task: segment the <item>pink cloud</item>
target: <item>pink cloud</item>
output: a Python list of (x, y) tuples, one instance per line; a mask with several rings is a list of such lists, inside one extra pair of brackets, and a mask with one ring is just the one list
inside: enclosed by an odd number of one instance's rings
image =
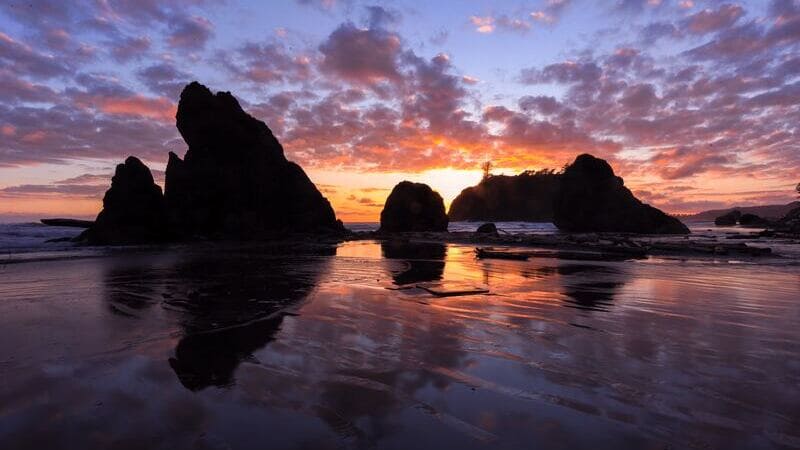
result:
[(348, 81), (359, 84), (372, 84), (383, 81), (396, 82), (401, 79), (398, 67), (398, 62), (402, 46), (400, 36), (382, 29), (361, 29), (350, 23), (345, 23), (339, 27), (320, 45), (319, 49), (323, 57), (321, 64), (321, 69)]
[(686, 20), (686, 27), (689, 32), (696, 34), (703, 34), (716, 31), (731, 26), (740, 18), (744, 15), (744, 9), (737, 5), (726, 4), (721, 6), (716, 10), (706, 9), (690, 16)]
[(203, 48), (208, 40), (212, 37), (214, 28), (212, 23), (206, 18), (197, 16), (191, 17), (176, 17), (169, 25), (169, 33), (167, 39), (168, 44), (173, 48), (194, 49), (199, 49)]

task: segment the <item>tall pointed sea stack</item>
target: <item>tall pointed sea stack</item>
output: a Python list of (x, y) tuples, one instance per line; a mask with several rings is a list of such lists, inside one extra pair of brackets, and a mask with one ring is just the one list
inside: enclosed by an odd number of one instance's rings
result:
[(682, 222), (649, 205), (642, 203), (624, 185), (623, 179), (615, 175), (613, 169), (606, 161), (587, 154), (582, 154), (565, 170), (561, 178), (561, 184), (554, 201), (554, 223), (561, 230), (576, 232), (623, 232), (653, 234), (688, 234), (689, 230)]
[(166, 172), (165, 195), (171, 228), (187, 235), (222, 236), (248, 238), (275, 231), (338, 231), (343, 229), (341, 222), (337, 221), (332, 207), (298, 165), (287, 160), (282, 147), (266, 124), (247, 114), (229, 92), (212, 93), (207, 87), (193, 81), (182, 91), (176, 117), (178, 129), (189, 147), (183, 161), (171, 151)]

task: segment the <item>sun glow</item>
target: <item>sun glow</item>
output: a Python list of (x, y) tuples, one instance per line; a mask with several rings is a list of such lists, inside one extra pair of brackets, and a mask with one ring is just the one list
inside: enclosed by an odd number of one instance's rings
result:
[(388, 172), (358, 173), (331, 171), (310, 170), (309, 175), (324, 195), (329, 199), (338, 217), (346, 222), (378, 221), (382, 207), (392, 188), (398, 183), (405, 180), (427, 184), (442, 196), (447, 210), (453, 199), (465, 188), (473, 186), (479, 182), (482, 175), (480, 170), (467, 170), (446, 168), (417, 172)]

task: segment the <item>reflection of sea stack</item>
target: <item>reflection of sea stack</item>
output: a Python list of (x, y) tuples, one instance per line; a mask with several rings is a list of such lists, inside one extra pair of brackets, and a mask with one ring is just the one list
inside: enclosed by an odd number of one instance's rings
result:
[(298, 165), (286, 159), (282, 147), (266, 124), (245, 113), (234, 97), (228, 92), (213, 93), (203, 85), (193, 82), (183, 89), (177, 112), (177, 126), (189, 147), (183, 161), (171, 152), (167, 168), (165, 195), (172, 227), (187, 233), (198, 233), (204, 235), (231, 235), (245, 237), (264, 231), (309, 231), (342, 229), (341, 223), (336, 220), (333, 209)]
[(96, 220), (80, 237), (94, 244), (131, 244), (164, 241), (168, 236), (164, 201), (160, 187), (155, 184), (150, 170), (136, 157), (128, 157), (124, 163), (117, 166), (109, 189), (103, 199), (103, 208)]
[(624, 185), (622, 178), (615, 176), (612, 168), (606, 161), (587, 154), (582, 154), (562, 174), (561, 185), (554, 202), (554, 223), (560, 230), (579, 232), (620, 232), (666, 234), (686, 234), (690, 231), (683, 223), (655, 208), (639, 201)]
[[(296, 244), (253, 248), (227, 247), (235, 251), (216, 252), (179, 253), (174, 263), (155, 272), (153, 279), (148, 281), (165, 291), (164, 303), (174, 311), (182, 313), (182, 327), (184, 332), (169, 363), (180, 381), (186, 388), (195, 391), (211, 386), (227, 386), (234, 382), (236, 369), (242, 361), (253, 359), (253, 353), (273, 340), (280, 329), (285, 316), (311, 292), (328, 268), (329, 258), (337, 254), (334, 246), (304, 246)], [(302, 270), (297, 270), (298, 257), (303, 258)]]
[(445, 211), (442, 197), (425, 184), (403, 181), (396, 185), (388, 197), (380, 217), (381, 222), (380, 231), (390, 232), (447, 231), (448, 219)]
[(440, 280), (444, 272), (447, 249), (445, 245), (440, 243), (408, 242), (385, 241), (380, 243), (383, 256), (388, 259), (405, 260), (409, 266), (403, 271), (392, 274), (395, 284), (399, 285)]

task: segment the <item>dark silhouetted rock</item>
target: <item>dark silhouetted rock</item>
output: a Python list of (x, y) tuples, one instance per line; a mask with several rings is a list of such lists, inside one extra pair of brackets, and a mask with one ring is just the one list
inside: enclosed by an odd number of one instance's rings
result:
[(381, 221), (380, 232), (447, 231), (448, 219), (445, 213), (444, 205), (442, 197), (425, 184), (403, 181), (396, 185), (388, 197), (381, 213)]
[(729, 226), (736, 225), (742, 215), (740, 211), (734, 210), (718, 217), (714, 221), (715, 225), (720, 226)]
[(634, 197), (630, 190), (625, 187), (622, 178), (615, 175), (610, 165), (605, 161), (588, 154), (582, 154), (562, 173), (561, 184), (554, 202), (554, 223), (561, 230), (577, 232), (622, 232), (656, 234), (688, 234), (689, 230), (682, 222), (649, 205), (643, 203)]
[(493, 223), (486, 223), (481, 225), (476, 229), (477, 233), (490, 234), (498, 234), (497, 226)]
[(47, 219), (40, 219), (40, 222), (45, 225), (52, 226), (68, 227), (81, 228), (87, 228), (91, 227), (94, 223), (94, 221), (86, 220), (63, 218), (49, 218)]
[(763, 218), (770, 220), (779, 220), (794, 209), (800, 207), (800, 201), (795, 201), (787, 204), (779, 204), (752, 206), (740, 206), (724, 209), (719, 209), (709, 210), (694, 214), (685, 217), (684, 220), (689, 221), (701, 222), (706, 221), (714, 221), (714, 219), (736, 210), (743, 214), (748, 213), (755, 214)]
[(470, 220), (514, 221), (551, 221), (553, 217), (553, 200), (560, 184), (560, 176), (549, 169), (537, 172), (527, 171), (515, 176), (497, 175), (490, 176), (481, 181), (478, 185), (464, 189), (453, 201), (448, 214), (451, 221)]
[(765, 227), (770, 225), (770, 221), (767, 220), (755, 214), (745, 213), (740, 216), (739, 221), (739, 225), (747, 227)]
[(277, 232), (342, 231), (344, 226), (336, 218), (332, 207), (299, 166), (285, 158), (283, 149), (266, 124), (247, 114), (229, 92), (213, 93), (203, 85), (193, 82), (185, 87), (181, 95), (176, 117), (178, 129), (189, 147), (183, 160), (170, 152), (166, 173), (165, 195), (171, 227), (185, 235), (199, 235), (215, 237), (253, 238), (265, 233)]
[(117, 166), (110, 187), (103, 199), (103, 210), (99, 213), (93, 225), (79, 236), (79, 240), (84, 240), (91, 244), (132, 244), (165, 241), (168, 237), (165, 204), (161, 189), (154, 181), (150, 170), (136, 157), (131, 156), (126, 159), (124, 163)]
[(790, 233), (800, 234), (800, 207), (795, 209), (794, 209), (788, 213), (774, 225), (774, 229), (778, 231)]

